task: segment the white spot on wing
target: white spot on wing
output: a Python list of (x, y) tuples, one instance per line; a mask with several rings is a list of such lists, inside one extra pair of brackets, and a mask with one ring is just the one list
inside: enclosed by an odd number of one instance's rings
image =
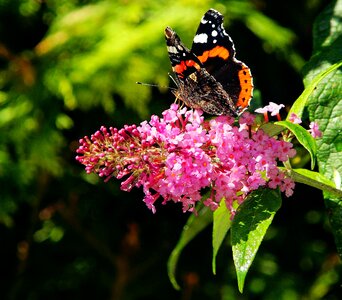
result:
[(218, 34), (219, 33), (215, 30), (213, 30), (211, 34), (213, 36), (211, 37), (216, 37)]
[(175, 46), (168, 46), (167, 49), (169, 53), (174, 53), (174, 54), (178, 53), (178, 52)]
[(194, 38), (194, 43), (207, 43), (208, 37), (208, 35), (204, 33), (200, 33), (202, 34), (197, 34)]

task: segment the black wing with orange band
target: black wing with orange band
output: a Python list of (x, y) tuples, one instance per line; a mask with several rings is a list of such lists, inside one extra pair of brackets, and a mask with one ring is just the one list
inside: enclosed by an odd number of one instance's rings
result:
[(223, 87), (227, 92), (236, 106), (237, 112), (242, 111), (248, 107), (253, 93), (253, 80), (250, 70), (247, 65), (235, 58), (235, 49), (234, 44), (231, 38), (226, 32), (223, 26), (223, 17), (220, 13), (213, 9), (209, 9), (202, 18), (193, 41), (191, 52), (195, 54), (195, 55), (204, 67), (217, 81), (221, 83)]
[(183, 81), (191, 74), (203, 67), (199, 59), (195, 56), (193, 52), (188, 49), (181, 41), (178, 35), (169, 26), (165, 30), (165, 34), (168, 52), (173, 71), (177, 75), (178, 79)]

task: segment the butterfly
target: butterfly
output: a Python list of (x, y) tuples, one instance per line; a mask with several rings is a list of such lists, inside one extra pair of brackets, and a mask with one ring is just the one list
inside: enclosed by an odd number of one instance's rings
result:
[(177, 98), (181, 100), (188, 106), (195, 109), (200, 109), (207, 113), (215, 115), (229, 115), (236, 116), (240, 114), (249, 106), (253, 93), (253, 79), (249, 67), (245, 64), (235, 58), (235, 49), (234, 44), (231, 38), (226, 32), (223, 26), (223, 15), (214, 9), (209, 9), (202, 18), (194, 38), (191, 50), (184, 45), (174, 30), (169, 27), (165, 28), (165, 35), (168, 53), (172, 65), (172, 69), (176, 76), (175, 81), (178, 89), (174, 92)]

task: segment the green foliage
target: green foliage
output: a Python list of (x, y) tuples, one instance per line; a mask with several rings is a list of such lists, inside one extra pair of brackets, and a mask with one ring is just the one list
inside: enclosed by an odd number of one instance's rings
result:
[(231, 226), (231, 215), (224, 202), (224, 200), (222, 200), (218, 209), (214, 211), (213, 218), (213, 234), (212, 239), (213, 253), (213, 257), (212, 264), (213, 274), (216, 274), (216, 258), (218, 251), (220, 248)]
[(253, 193), (240, 205), (232, 223), (231, 234), (233, 257), (236, 269), (239, 290), (242, 293), (246, 276), (269, 226), (271, 224), (275, 214), (281, 206), (281, 197), (279, 191), (275, 191), (268, 189), (262, 189)]
[[(310, 120), (318, 122), (323, 133), (323, 137), (317, 143), (318, 150), (317, 155), (317, 159), (320, 172), (329, 179), (333, 181), (333, 175), (335, 171), (342, 175), (342, 137), (341, 133), (342, 109), (342, 74), (341, 70), (342, 60), (341, 54), (342, 40), (341, 36), (342, 30), (342, 24), (337, 21), (342, 19), (342, 1), (337, 1), (333, 4), (329, 5), (319, 17), (315, 23), (313, 34), (314, 34), (314, 51), (312, 57), (305, 67), (305, 83), (310, 82), (315, 75), (323, 70), (332, 69), (333, 71), (318, 83), (308, 102), (308, 110)], [(335, 196), (329, 193), (325, 193), (326, 203), (332, 225), (339, 254), (342, 256), (342, 201), (327, 201), (330, 200), (337, 200)]]
[(326, 80), (326, 76), (337, 69), (342, 65), (342, 62), (338, 62), (329, 67), (330, 68), (325, 69), (310, 81), (303, 92), (300, 96), (295, 102), (292, 106), (288, 114), (287, 119), (289, 118), (292, 113), (295, 113), (298, 117), (302, 117), (304, 109), (308, 104), (309, 97), (311, 96), (313, 92), (317, 89), (317, 85), (324, 79)]
[[(324, 176), (323, 174), (305, 169), (295, 169), (294, 172), (304, 176), (311, 179), (315, 181), (331, 187), (334, 188), (335, 188), (336, 185), (331, 181)], [(322, 188), (322, 190), (326, 190), (329, 188)], [(298, 177), (297, 182), (300, 182), (300, 180)], [(302, 182), (305, 183), (305, 182), (306, 181)]]
[(315, 165), (316, 156), (317, 148), (315, 139), (310, 135), (310, 133), (301, 126), (297, 124), (294, 124), (288, 121), (280, 121), (275, 123), (276, 125), (280, 125), (286, 128), (292, 132), (300, 144), (310, 153), (311, 159), (311, 169), (313, 169)]

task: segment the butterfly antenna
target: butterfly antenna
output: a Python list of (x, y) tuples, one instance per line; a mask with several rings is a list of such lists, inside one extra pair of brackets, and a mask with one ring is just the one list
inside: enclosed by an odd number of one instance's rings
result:
[[(171, 73), (168, 73), (168, 75), (172, 81), (176, 86), (179, 86), (177, 79), (173, 77)], [(175, 90), (177, 89), (175, 88), (174, 88)]]
[[(153, 87), (164, 88), (172, 90), (176, 90), (177, 89), (172, 87), (166, 86), (162, 86), (155, 84), (144, 83), (142, 82), (137, 81), (137, 82), (135, 83), (140, 85)], [(172, 76), (171, 78), (173, 79)]]

